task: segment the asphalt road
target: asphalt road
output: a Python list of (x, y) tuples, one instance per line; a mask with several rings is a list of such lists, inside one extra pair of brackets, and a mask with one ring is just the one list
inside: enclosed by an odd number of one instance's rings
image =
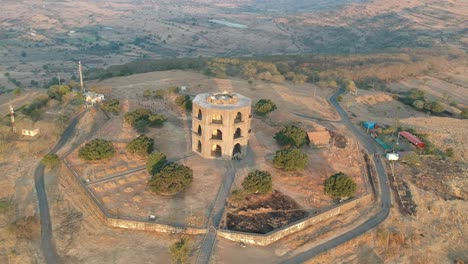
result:
[[(37, 193), (39, 208), (41, 228), (41, 249), (43, 253), (46, 263), (50, 264), (54, 264), (59, 263), (55, 245), (52, 234), (52, 229), (49, 210), (47, 196), (45, 188), (44, 177), (44, 165), (41, 163), (39, 163), (35, 170), (34, 177), (36, 193)], [(55, 146), (51, 149), (49, 153), (55, 153), (66, 144), (69, 139), (73, 134), (76, 126), (78, 122), (88, 110), (84, 111), (74, 118), (72, 120), (70, 124), (65, 130), (61, 137)]]
[[(387, 176), (383, 165), (380, 159), (374, 160), (377, 173), (379, 178), (381, 207), (379, 212), (364, 223), (353, 229), (345, 233), (323, 243), (288, 260), (284, 262), (288, 264), (293, 263), (302, 263), (322, 253), (335, 247), (359, 236), (376, 227), (388, 217), (390, 210), (391, 202), (390, 189), (387, 180)], [(329, 100), (332, 105), (340, 115), (344, 124), (350, 129), (359, 141), (363, 148), (364, 148), (371, 154), (377, 152), (376, 144), (364, 133), (352, 124), (347, 114), (339, 104), (337, 101), (337, 97), (345, 92), (345, 89), (341, 89), (331, 96)]]

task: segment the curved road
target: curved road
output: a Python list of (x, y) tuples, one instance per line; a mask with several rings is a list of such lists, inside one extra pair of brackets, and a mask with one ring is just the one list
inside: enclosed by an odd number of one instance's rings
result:
[[(54, 264), (58, 263), (58, 256), (56, 250), (55, 244), (52, 235), (52, 229), (49, 210), (46, 191), (44, 181), (44, 166), (41, 162), (35, 169), (34, 175), (35, 187), (38, 199), (39, 209), (40, 214), (41, 232), (41, 249), (43, 253), (46, 263), (50, 264)], [(55, 153), (62, 147), (66, 144), (68, 140), (73, 134), (76, 126), (78, 122), (83, 116), (87, 111), (86, 109), (77, 116), (73, 118), (70, 124), (65, 130), (60, 139), (56, 144), (50, 151), (49, 153)]]
[[(387, 176), (383, 165), (381, 159), (377, 159), (374, 161), (377, 172), (379, 178), (380, 192), (381, 208), (379, 212), (364, 223), (353, 229), (328, 241), (298, 255), (284, 262), (288, 264), (293, 263), (302, 263), (322, 253), (361, 235), (377, 226), (387, 218), (390, 211), (391, 201), (390, 190), (387, 181)], [(377, 152), (376, 146), (372, 140), (365, 134), (354, 126), (349, 119), (347, 114), (339, 104), (337, 101), (337, 97), (345, 92), (345, 89), (340, 89), (330, 97), (330, 102), (342, 118), (343, 123), (350, 129), (362, 145), (369, 153), (373, 153)]]

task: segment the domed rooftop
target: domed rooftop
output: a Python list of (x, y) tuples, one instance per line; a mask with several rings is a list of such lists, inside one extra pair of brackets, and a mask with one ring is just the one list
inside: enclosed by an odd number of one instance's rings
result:
[(193, 99), (193, 103), (205, 108), (228, 109), (232, 109), (249, 106), (251, 105), (251, 99), (237, 93), (230, 93), (226, 92), (220, 93), (207, 93), (199, 94)]

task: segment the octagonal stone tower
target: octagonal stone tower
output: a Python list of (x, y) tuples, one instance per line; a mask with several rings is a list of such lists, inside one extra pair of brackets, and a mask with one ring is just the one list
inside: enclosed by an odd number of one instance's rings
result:
[(193, 99), (192, 118), (192, 150), (205, 158), (213, 159), (220, 158), (224, 159), (241, 158), (246, 155), (249, 136), (251, 131), (251, 99), (236, 93), (230, 93), (224, 92), (222, 93), (207, 93), (199, 94)]

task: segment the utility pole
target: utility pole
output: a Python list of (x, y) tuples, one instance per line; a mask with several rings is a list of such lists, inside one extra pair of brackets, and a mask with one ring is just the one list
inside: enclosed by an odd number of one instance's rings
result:
[(60, 73), (57, 73), (58, 77), (58, 81), (59, 87), (61, 86)]
[(12, 130), (15, 134), (17, 130), (16, 129), (14, 114), (14, 110), (12, 106), (11, 107), (11, 103), (9, 106), (10, 110), (10, 114), (12, 127)]
[(84, 93), (84, 86), (83, 82), (82, 69), (82, 65), (80, 60), (78, 63), (78, 69), (80, 78), (80, 82), (81, 92)]

